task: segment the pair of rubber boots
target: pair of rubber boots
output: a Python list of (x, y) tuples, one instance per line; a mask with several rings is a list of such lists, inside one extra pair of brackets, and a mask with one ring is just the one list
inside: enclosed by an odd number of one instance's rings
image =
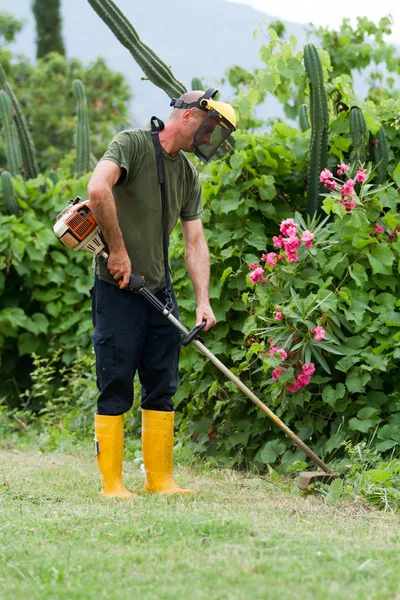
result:
[[(144, 488), (145, 492), (167, 494), (192, 494), (193, 490), (183, 489), (177, 486), (173, 477), (173, 457), (174, 413), (148, 410), (142, 410), (142, 451), (146, 478)], [(126, 489), (122, 481), (122, 468), (124, 437), (124, 415), (114, 416), (105, 416), (95, 413), (95, 437), (97, 449), (97, 459), (101, 476), (102, 488), (101, 494), (109, 497), (131, 498), (137, 496)]]

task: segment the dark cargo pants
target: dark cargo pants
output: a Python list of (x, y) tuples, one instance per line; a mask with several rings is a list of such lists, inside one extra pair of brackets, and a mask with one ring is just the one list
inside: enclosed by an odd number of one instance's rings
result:
[[(142, 388), (142, 396), (141, 407), (149, 410), (174, 411), (172, 398), (178, 388), (178, 365), (180, 350), (180, 333), (167, 318), (156, 310), (141, 296), (102, 281), (96, 276), (92, 294), (92, 318), (94, 329), (93, 338), (96, 357), (96, 366), (97, 386), (100, 392), (98, 400), (98, 414), (115, 416), (127, 412), (133, 405), (133, 380), (137, 370)], [(162, 303), (166, 303), (165, 291), (161, 290), (155, 294)], [(173, 295), (174, 304), (173, 315), (179, 319), (175, 296)]]

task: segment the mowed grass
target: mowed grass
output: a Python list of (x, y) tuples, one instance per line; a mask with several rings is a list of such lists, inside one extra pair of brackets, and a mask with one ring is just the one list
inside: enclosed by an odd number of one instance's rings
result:
[[(99, 497), (98, 468), (89, 448), (75, 453), (43, 453), (9, 447), (0, 451), (0, 600), (89, 599), (191, 600), (340, 599), (400, 599), (400, 517), (366, 507), (362, 502), (327, 505), (321, 497), (301, 495), (290, 482), (278, 483), (225, 470), (208, 472), (200, 467), (176, 468), (178, 482), (196, 489), (193, 497), (169, 497), (141, 495), (138, 499), (126, 501)], [(144, 475), (131, 463), (125, 463), (125, 482), (131, 490), (141, 491)]]

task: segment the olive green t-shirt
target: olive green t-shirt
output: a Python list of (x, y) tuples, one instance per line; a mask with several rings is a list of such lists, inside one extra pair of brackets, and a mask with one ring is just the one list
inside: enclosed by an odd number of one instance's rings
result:
[[(162, 202), (157, 173), (156, 157), (150, 130), (135, 129), (121, 132), (115, 136), (101, 160), (109, 160), (117, 164), (122, 170), (120, 178), (113, 190), (119, 224), (127, 251), (130, 258), (133, 272), (144, 276), (148, 288), (152, 291), (160, 290), (164, 285), (165, 276), (162, 240)], [(178, 220), (189, 221), (199, 219), (202, 213), (201, 188), (198, 173), (183, 153), (179, 152), (177, 156), (171, 156), (162, 148), (163, 153), (167, 196), (167, 230), (170, 235)], [(106, 261), (99, 256), (96, 260), (96, 272), (101, 280), (118, 285), (109, 272)]]

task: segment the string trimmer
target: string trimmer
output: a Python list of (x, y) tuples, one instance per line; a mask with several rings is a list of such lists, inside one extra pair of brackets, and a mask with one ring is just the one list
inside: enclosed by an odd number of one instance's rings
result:
[[(210, 352), (198, 337), (199, 332), (206, 325), (205, 321), (199, 326), (190, 331), (177, 319), (173, 316), (168, 308), (160, 302), (157, 298), (147, 287), (143, 276), (131, 274), (127, 290), (141, 295), (157, 310), (163, 314), (185, 337), (182, 342), (185, 346), (191, 343), (204, 355), (258, 407), (316, 464), (321, 468), (323, 472), (302, 472), (297, 481), (298, 488), (305, 490), (312, 483), (318, 481), (329, 482), (338, 476), (290, 429), (246, 386), (214, 355)], [(96, 222), (88, 201), (82, 201), (79, 196), (73, 201), (68, 202), (67, 207), (58, 215), (54, 228), (55, 233), (62, 243), (72, 250), (85, 250), (96, 256), (103, 256), (106, 260), (108, 256), (108, 249), (105, 241)]]

